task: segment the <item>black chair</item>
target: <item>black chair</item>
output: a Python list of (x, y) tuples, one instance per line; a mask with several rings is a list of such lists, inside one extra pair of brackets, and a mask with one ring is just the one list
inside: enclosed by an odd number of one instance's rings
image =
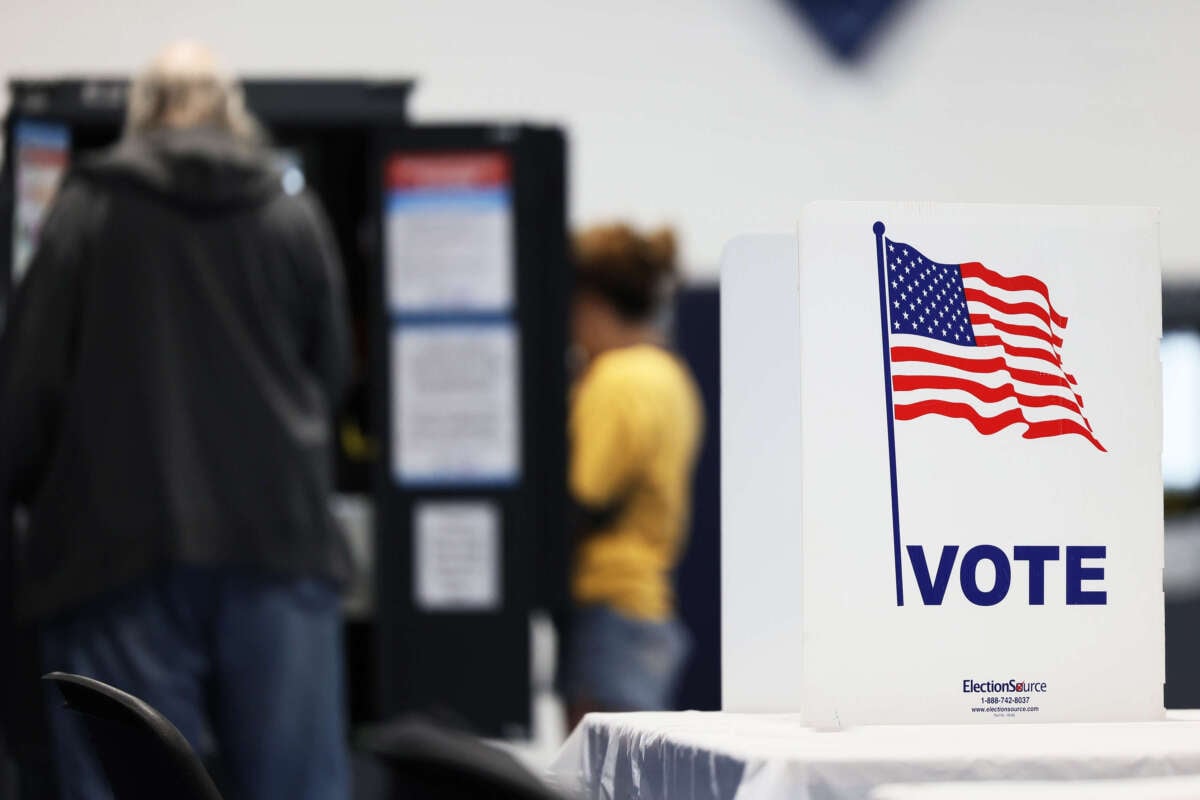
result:
[(383, 767), (385, 788), (377, 794), (390, 800), (406, 800), (418, 798), (425, 800), (455, 800), (470, 798), (489, 798), (493, 800), (564, 800), (559, 795), (536, 777), (508, 753), (487, 744), (475, 737), (419, 718), (410, 718), (402, 721), (376, 726), (359, 735), (360, 749), (375, 756)]
[(154, 708), (135, 697), (94, 679), (55, 671), (43, 679), (55, 684), (65, 700), (65, 708), (79, 714), (111, 787), (116, 800), (129, 800), (175, 798), (182, 800), (222, 800), (221, 795), (197, 755), (177, 728)]

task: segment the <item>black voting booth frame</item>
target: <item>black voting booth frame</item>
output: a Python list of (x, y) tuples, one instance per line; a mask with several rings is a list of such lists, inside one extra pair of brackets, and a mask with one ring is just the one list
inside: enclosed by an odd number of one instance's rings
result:
[[(489, 486), (447, 481), (438, 485), (405, 486), (391, 475), (390, 450), (396, 434), (391, 413), (378, 403), (375, 427), (390, 456), (377, 461), (376, 497), (377, 559), (392, 577), (377, 583), (378, 627), (382, 674), (389, 677), (380, 687), (380, 704), (386, 717), (414, 708), (448, 712), (451, 723), (459, 710), (472, 709), (467, 719), (478, 733), (522, 739), (531, 735), (530, 610), (544, 607), (563, 627), (566, 620), (567, 507), (566, 474), (567, 299), (569, 292), (566, 228), (566, 141), (559, 130), (526, 126), (465, 126), (412, 127), (390, 132), (380, 140), (376, 163), (382, 166), (388, 157), (437, 154), (498, 155), (511, 165), (512, 254), (515, 304), (508, 314), (518, 333), (518, 479), (510, 485)], [(484, 502), (498, 509), (500, 520), (500, 602), (496, 608), (472, 612), (423, 611), (417, 602), (416, 511), (421, 502)], [(380, 394), (392, 398), (400, 389), (390, 383), (396, 374), (381, 360), (391, 356), (390, 348), (375, 348), (374, 372), (390, 381)], [(374, 341), (390, 341), (402, 318), (391, 313), (375, 317)], [(385, 297), (384, 270), (378, 270), (375, 296)], [(382, 169), (375, 188), (384, 191)]]
[[(1193, 591), (1180, 593), (1168, 587), (1165, 596), (1165, 669), (1164, 706), (1169, 709), (1187, 709), (1200, 707), (1200, 646), (1195, 635), (1197, 622), (1200, 618), (1200, 595)], [(1162, 298), (1162, 329), (1165, 336), (1174, 333), (1200, 334), (1200, 283), (1164, 283)], [(1167, 492), (1164, 502), (1166, 528), (1165, 533), (1169, 541), (1172, 536), (1189, 536), (1187, 530), (1200, 513), (1200, 485), (1186, 492)], [(1182, 523), (1183, 530), (1173, 530), (1173, 523)]]
[[(567, 558), (565, 465), (567, 300), (569, 293), (566, 229), (566, 139), (558, 128), (522, 125), (411, 125), (406, 114), (411, 81), (303, 80), (243, 80), (246, 103), (278, 147), (297, 155), (308, 183), (325, 204), (345, 262), (362, 385), (347, 407), (377, 447), (369, 464), (339, 464), (339, 489), (368, 494), (374, 502), (374, 612), (369, 622), (347, 625), (349, 691), (352, 722), (382, 720), (413, 712), (453, 721), (479, 735), (520, 737), (529, 733), (531, 720), (529, 615), (538, 607), (565, 623)], [(392, 420), (391, 327), (384, 282), (387, 269), (384, 229), (385, 162), (399, 153), (483, 152), (504, 154), (511, 165), (514, 321), (519, 343), (519, 479), (507, 486), (400, 486), (391, 474)], [(486, 500), (501, 509), (501, 601), (496, 609), (476, 613), (424, 612), (414, 601), (412, 515), (418, 501), (459, 499)], [(15, 191), (13, 130), (18, 120), (56, 124), (71, 130), (71, 155), (109, 144), (119, 137), (128, 81), (107, 79), (13, 80), (0, 185), (0, 307), (8, 304), (12, 291)]]

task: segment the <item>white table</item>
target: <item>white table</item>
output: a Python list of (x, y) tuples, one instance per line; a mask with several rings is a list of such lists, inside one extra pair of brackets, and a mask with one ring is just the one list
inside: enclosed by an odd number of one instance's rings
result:
[(1197, 800), (1200, 796), (1200, 776), (1177, 776), (1173, 777), (1070, 781), (1034, 781), (1006, 782), (992, 781), (972, 783), (948, 782), (944, 783), (896, 784), (879, 787), (870, 796), (871, 800), (1011, 800), (1015, 798), (1022, 800)]
[(868, 799), (874, 790), (885, 785), (957, 781), (1065, 781), (1127, 779), (1200, 774), (1200, 711), (1172, 712), (1161, 722), (1110, 724), (1022, 724), (951, 726), (873, 726), (823, 733), (803, 725), (797, 716), (687, 712), (589, 715), (571, 735), (550, 768), (550, 780), (572, 796), (618, 800), (629, 798), (756, 800), (763, 798), (797, 798), (801, 800)]

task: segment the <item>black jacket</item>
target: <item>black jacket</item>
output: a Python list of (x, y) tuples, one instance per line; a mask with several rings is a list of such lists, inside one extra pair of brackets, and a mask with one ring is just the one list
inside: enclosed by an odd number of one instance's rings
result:
[(68, 176), (42, 230), (41, 245), (17, 294), (0, 349), (0, 514), (7, 520), (16, 506), (28, 509), (29, 527), (17, 547), (17, 608), (24, 619), (44, 619), (166, 564), (233, 565), (279, 574), (345, 578), (350, 560), (326, 506), (332, 487), (331, 419), (348, 371), (348, 336), (340, 262), (325, 216), (311, 194), (288, 195), (265, 153), (245, 148), (218, 131), (161, 132), (130, 140), (79, 164)]

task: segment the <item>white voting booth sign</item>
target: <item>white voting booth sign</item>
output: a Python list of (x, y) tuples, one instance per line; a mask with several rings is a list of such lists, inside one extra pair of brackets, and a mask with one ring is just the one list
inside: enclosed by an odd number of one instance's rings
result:
[[(1150, 209), (825, 202), (806, 207), (795, 237), (753, 237), (730, 244), (722, 268), (724, 405), (723, 552), (724, 704), (727, 710), (800, 711), (807, 722), (824, 727), (877, 723), (1116, 721), (1161, 719), (1163, 668), (1160, 298), (1156, 213)], [(766, 383), (786, 396), (763, 396)]]

